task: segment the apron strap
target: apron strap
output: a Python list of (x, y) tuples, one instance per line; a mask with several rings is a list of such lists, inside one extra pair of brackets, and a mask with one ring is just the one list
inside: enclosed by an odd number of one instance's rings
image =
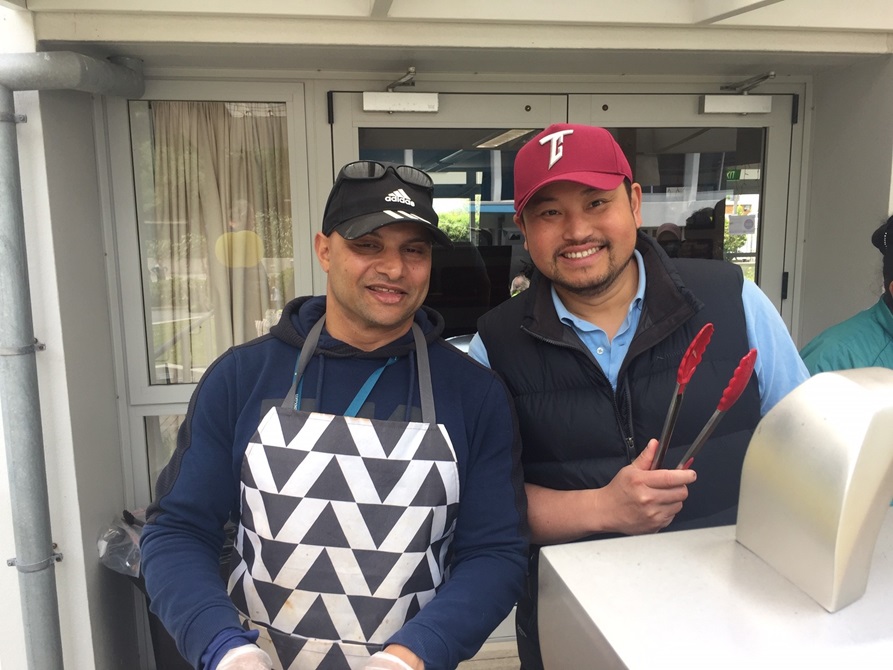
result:
[[(432, 425), (436, 424), (436, 416), (427, 343), (420, 327), (414, 321), (411, 328), (414, 338), (419, 379), (419, 388), (422, 422)], [(319, 338), (325, 322), (324, 314), (311, 329), (306, 338), (296, 365), (292, 384), (282, 404), (283, 408), (299, 410), (300, 401), (298, 395), (298, 387), (309, 361), (315, 353)], [(391, 358), (380, 368), (371, 375), (359, 392), (344, 416), (353, 416), (359, 410), (386, 367), (397, 359)]]
[(419, 376), (419, 387), (422, 416), (422, 422), (432, 425), (436, 425), (436, 415), (433, 397), (432, 380), (428, 355), (427, 343), (420, 327), (413, 321), (412, 330), (415, 342), (418, 372)]
[(318, 341), (326, 319), (326, 315), (324, 314), (310, 330), (308, 334), (297, 361), (291, 386), (281, 406), (286, 409), (293, 408), (298, 411), (300, 402), (297, 399), (297, 393), (298, 385), (311, 358), (315, 352)]

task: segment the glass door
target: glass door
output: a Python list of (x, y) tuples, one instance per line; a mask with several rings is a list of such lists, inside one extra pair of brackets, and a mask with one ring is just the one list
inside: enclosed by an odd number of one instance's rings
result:
[(441, 226), (455, 243), (452, 249), (435, 248), (427, 304), (445, 316), (445, 337), (469, 336), (475, 332), (478, 317), (510, 296), (513, 278), (528, 272), (530, 266), (519, 229), (513, 224), (513, 167), (515, 154), (525, 141), (551, 123), (567, 120), (566, 96), (441, 94), (439, 113), (363, 113), (361, 94), (341, 93), (335, 95), (334, 163), (336, 167), (357, 158), (395, 162), (416, 166), (430, 173), (435, 183), (435, 205)]
[(785, 301), (787, 264), (792, 265), (796, 240), (786, 233), (788, 221), (796, 222), (796, 198), (789, 195), (789, 183), (798, 183), (800, 175), (792, 175), (792, 147), (799, 145), (792, 130), (792, 95), (772, 96), (772, 111), (764, 114), (700, 114), (700, 95), (499, 95), (441, 94), (439, 113), (368, 113), (363, 111), (360, 93), (335, 93), (333, 143), (335, 167), (358, 158), (395, 161), (415, 165), (433, 174), (436, 204), (443, 225), (456, 244), (452, 251), (436, 251), (428, 303), (446, 317), (446, 337), (472, 333), (479, 315), (509, 297), (531, 267), (518, 229), (513, 225), (513, 163), (517, 149), (549, 123), (567, 121), (609, 128), (624, 151), (644, 192), (643, 228), (675, 256), (720, 259), (740, 264), (746, 277), (757, 282), (791, 325), (791, 301)]
[(267, 332), (284, 305), (303, 286), (311, 286), (309, 206), (306, 163), (297, 158), (306, 156), (303, 85), (295, 84), (208, 83), (152, 81), (140, 100), (113, 99), (108, 102), (116, 249), (120, 267), (120, 315), (126, 379), (126, 423), (130, 433), (133, 498), (140, 505), (150, 502), (157, 476), (173, 452), (190, 396), (206, 368), (225, 350)]

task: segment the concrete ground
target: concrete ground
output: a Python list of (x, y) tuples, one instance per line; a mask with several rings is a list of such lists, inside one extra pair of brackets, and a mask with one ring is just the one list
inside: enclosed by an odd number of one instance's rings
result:
[(516, 644), (514, 640), (492, 641), (485, 644), (475, 657), (460, 664), (457, 670), (519, 670), (520, 664), (517, 654)]

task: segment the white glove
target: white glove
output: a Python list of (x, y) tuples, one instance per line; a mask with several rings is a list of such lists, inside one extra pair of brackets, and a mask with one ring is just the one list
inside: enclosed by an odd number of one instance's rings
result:
[(268, 654), (259, 647), (254, 644), (246, 644), (229, 650), (223, 657), (217, 666), (217, 670), (272, 670), (272, 662)]
[(363, 670), (413, 670), (413, 668), (396, 656), (384, 651), (380, 651), (371, 656)]

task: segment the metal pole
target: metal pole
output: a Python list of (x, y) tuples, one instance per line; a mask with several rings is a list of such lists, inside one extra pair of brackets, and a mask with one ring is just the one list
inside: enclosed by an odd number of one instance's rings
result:
[(62, 670), (63, 660), (54, 564), (63, 557), (53, 549), (35, 353), (40, 347), (34, 338), (24, 231), (24, 218), (18, 155), (16, 124), (26, 120), (15, 114), (13, 90), (71, 90), (139, 98), (144, 90), (141, 62), (131, 58), (100, 60), (72, 52), (0, 54), (0, 390), (16, 556), (6, 562), (18, 570), (28, 666), (29, 670)]
[(28, 668), (54, 670), (63, 668), (61, 636), (54, 566), (61, 556), (55, 553), (52, 542), (45, 463), (38, 391), (38, 382), (24, 231), (24, 219), (18, 158), (16, 124), (24, 119), (16, 116), (12, 90), (0, 84), (0, 393), (16, 556), (6, 563), (18, 569)]
[(0, 55), (0, 85), (6, 86), (15, 91), (32, 90), (73, 90), (98, 94), (111, 94), (123, 97), (138, 98), (142, 96), (144, 89), (141, 60), (125, 57), (103, 60), (67, 51)]

